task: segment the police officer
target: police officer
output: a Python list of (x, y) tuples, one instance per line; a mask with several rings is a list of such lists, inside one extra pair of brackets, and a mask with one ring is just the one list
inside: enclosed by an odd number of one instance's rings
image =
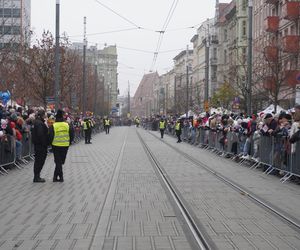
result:
[(110, 126), (110, 122), (109, 118), (105, 118), (104, 121), (104, 127), (106, 134), (109, 134)]
[(91, 131), (92, 133), (91, 129), (92, 131), (90, 120), (86, 118), (85, 118), (83, 123), (83, 127), (85, 136), (85, 144), (91, 144), (90, 139), (91, 141)]
[(37, 182), (44, 183), (45, 179), (40, 177), (40, 174), (45, 162), (47, 156), (48, 142), (48, 128), (45, 123), (45, 111), (41, 109), (42, 110), (37, 111), (36, 118), (33, 123), (32, 134), (32, 142), (34, 146), (35, 157), (34, 164), (34, 177), (33, 182)]
[(64, 121), (64, 116), (63, 118), (64, 113), (61, 109), (57, 110), (57, 111), (55, 123), (49, 128), (49, 138), (52, 145), (53, 153), (54, 153), (55, 169), (53, 178), (53, 182), (63, 182), (64, 180), (63, 175), (63, 171), (62, 167), (65, 162), (66, 157), (70, 143), (73, 141), (74, 136), (74, 132), (70, 127), (68, 123)]
[(162, 118), (161, 118), (159, 123), (159, 127), (161, 135), (161, 139), (163, 139), (164, 133), (166, 127), (166, 123), (164, 119)]
[(181, 119), (178, 119), (175, 124), (175, 132), (178, 139), (177, 142), (178, 143), (182, 142), (181, 138), (181, 134), (182, 130), (181, 128), (182, 126), (180, 120)]

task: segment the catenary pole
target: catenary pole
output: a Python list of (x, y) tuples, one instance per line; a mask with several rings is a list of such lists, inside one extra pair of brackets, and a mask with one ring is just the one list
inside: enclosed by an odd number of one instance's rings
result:
[(249, 22), (248, 27), (248, 51), (247, 70), (247, 75), (248, 73), (247, 82), (247, 114), (250, 116), (252, 112), (252, 44), (253, 36), (252, 38), (253, 24), (253, 0), (249, 0), (248, 3), (248, 11), (249, 19), (248, 17)]
[[(206, 35), (205, 42), (205, 91), (204, 95), (205, 103), (205, 110), (208, 106), (209, 96), (209, 59), (210, 55), (209, 54), (210, 50), (209, 45), (210, 47), (209, 40), (210, 35), (209, 32), (209, 20), (207, 20), (207, 27), (205, 31)], [(207, 111), (206, 109), (205, 111)]]
[(59, 53), (60, 47), (60, 32), (59, 28), (60, 18), (60, 0), (56, 0), (56, 33), (55, 60), (55, 82), (54, 91), (55, 97), (54, 95), (55, 101), (55, 108), (56, 110), (60, 108), (60, 51)]
[(86, 32), (86, 17), (84, 17), (84, 33), (83, 50), (83, 76), (82, 93), (82, 110), (83, 116), (85, 116), (86, 108), (86, 49), (87, 45)]
[(185, 65), (186, 63), (186, 88), (187, 86), (186, 95), (186, 118), (188, 118), (189, 104), (189, 68), (188, 63), (189, 51), (189, 47), (187, 44), (186, 53), (186, 60)]

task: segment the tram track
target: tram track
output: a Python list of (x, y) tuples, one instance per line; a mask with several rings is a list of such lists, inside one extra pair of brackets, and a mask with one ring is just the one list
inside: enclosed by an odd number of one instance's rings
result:
[[(198, 244), (199, 249), (217, 249), (214, 244), (214, 240), (210, 237), (209, 233), (205, 231), (201, 221), (199, 220), (190, 203), (182, 194), (178, 187), (174, 183), (172, 179), (164, 168), (163, 163), (159, 161), (159, 156), (151, 150), (151, 148), (142, 137), (138, 131), (137, 133), (145, 150), (151, 159), (155, 168), (156, 168), (159, 173), (160, 178), (162, 179), (167, 191), (170, 193), (172, 198), (175, 202), (190, 229), (191, 233)], [(234, 190), (254, 204), (264, 210), (278, 219), (283, 223), (293, 230), (300, 232), (300, 224), (298, 219), (294, 218), (272, 204), (253, 193), (241, 185), (224, 176), (220, 173), (211, 168), (206, 164), (200, 161), (194, 157), (182, 151), (164, 140), (159, 140), (174, 151), (193, 166), (208, 172), (212, 176), (216, 178), (227, 186)], [(158, 140), (160, 138), (152, 133), (148, 133)]]
[(137, 131), (137, 134), (144, 149), (146, 153), (151, 161), (155, 171), (164, 185), (165, 188), (171, 196), (176, 207), (180, 212), (187, 226), (188, 227), (198, 249), (204, 250), (215, 249), (215, 246), (211, 240), (201, 228), (201, 226), (197, 219), (178, 190), (169, 177), (157, 159), (139, 133)]
[[(268, 202), (257, 195), (254, 194), (244, 187), (211, 168), (206, 164), (205, 164), (197, 159), (186, 153), (180, 150), (169, 143), (165, 141), (161, 142), (171, 148), (186, 159), (192, 163), (196, 166), (204, 169), (217, 178), (228, 185), (241, 194), (247, 197), (257, 204), (259, 205), (268, 211), (280, 218), (284, 221), (289, 225), (291, 225), (297, 229), (298, 230), (300, 230), (300, 222), (298, 219), (294, 218), (291, 216), (286, 214), (285, 212), (278, 208), (274, 205)], [(159, 139), (160, 138), (152, 133), (148, 133), (150, 134), (157, 139)]]

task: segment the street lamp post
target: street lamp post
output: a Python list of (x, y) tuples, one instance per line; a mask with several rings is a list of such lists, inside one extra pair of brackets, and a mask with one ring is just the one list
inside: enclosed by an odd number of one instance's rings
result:
[(248, 11), (249, 19), (248, 17), (249, 22), (248, 31), (248, 51), (247, 70), (248, 75), (247, 80), (247, 89), (248, 93), (247, 98), (247, 113), (250, 117), (252, 110), (252, 65), (252, 43), (253, 37), (252, 39), (253, 21), (253, 0), (249, 0), (248, 3)]
[(86, 34), (86, 17), (84, 17), (84, 33), (83, 56), (83, 76), (82, 93), (82, 110), (83, 116), (85, 116), (86, 102), (86, 49), (87, 45)]
[(205, 106), (205, 111), (208, 111), (209, 103), (209, 64), (210, 50), (209, 35), (210, 37), (209, 30), (209, 18), (207, 21), (207, 27), (205, 30), (207, 34), (206, 36), (205, 43)]
[(188, 118), (189, 104), (189, 68), (188, 63), (189, 51), (189, 47), (187, 44), (186, 55), (186, 82), (187, 88), (186, 97), (187, 95), (186, 99), (187, 97), (186, 104), (186, 118)]
[(60, 86), (60, 62), (59, 45), (60, 37), (59, 33), (60, 33), (59, 29), (59, 25), (60, 19), (59, 21), (60, 15), (60, 0), (56, 0), (56, 37), (55, 56), (55, 85), (54, 89), (55, 99), (55, 107), (56, 111), (59, 107), (60, 103), (60, 90), (59, 92)]
[(95, 79), (94, 94), (94, 114), (96, 114), (97, 110), (97, 89), (98, 77), (97, 66), (97, 62), (95, 62)]

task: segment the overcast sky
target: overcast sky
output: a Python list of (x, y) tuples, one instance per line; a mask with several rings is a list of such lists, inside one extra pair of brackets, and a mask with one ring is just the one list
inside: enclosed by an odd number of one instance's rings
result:
[[(61, 13), (60, 29), (61, 33), (66, 32), (72, 42), (82, 42), (83, 38), (83, 17), (87, 16), (87, 35), (88, 45), (93, 45), (97, 44), (99, 49), (103, 48), (104, 44), (111, 45), (117, 45), (118, 50), (119, 74), (119, 84), (120, 94), (125, 94), (128, 88), (128, 81), (130, 82), (131, 96), (133, 96), (143, 75), (152, 69), (160, 74), (165, 73), (173, 67), (173, 58), (182, 50), (186, 49), (187, 45), (192, 46), (189, 41), (196, 32), (196, 29), (200, 23), (214, 16), (215, 10), (215, 0), (97, 0), (60, 0), (60, 15)], [(56, 0), (31, 0), (32, 8), (32, 15), (31, 24), (36, 38), (40, 38), (43, 30), (48, 30), (55, 35), (55, 10)], [(159, 31), (168, 26), (161, 41), (161, 46), (159, 46)], [(154, 53), (157, 49), (159, 47), (159, 53), (154, 65)], [(222, 0), (219, 2), (229, 2), (229, 0)]]

